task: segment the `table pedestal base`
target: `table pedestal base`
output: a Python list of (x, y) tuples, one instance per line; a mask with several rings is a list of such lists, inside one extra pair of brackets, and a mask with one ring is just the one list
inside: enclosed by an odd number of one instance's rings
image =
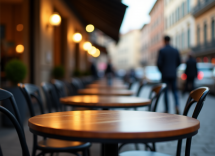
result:
[(102, 150), (103, 151), (102, 154), (103, 152), (102, 156), (118, 156), (118, 144), (102, 144), (103, 147)]

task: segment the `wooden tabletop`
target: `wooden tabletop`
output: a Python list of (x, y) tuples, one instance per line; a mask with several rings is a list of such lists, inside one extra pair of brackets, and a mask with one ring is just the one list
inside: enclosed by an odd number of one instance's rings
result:
[[(107, 81), (107, 79), (103, 79), (101, 80), (95, 81), (94, 84), (107, 84), (108, 79)], [(113, 79), (111, 80), (112, 84), (123, 84), (123, 81), (119, 79)]]
[(115, 89), (111, 88), (107, 89), (91, 88), (88, 89), (82, 89), (78, 91), (79, 94), (86, 95), (103, 95), (112, 96), (110, 95), (115, 96), (127, 96), (132, 95), (135, 93), (129, 90), (121, 89)]
[(118, 89), (126, 89), (127, 87), (125, 85), (121, 84), (110, 85), (104, 84), (91, 84), (86, 87), (88, 88), (98, 88), (111, 89), (111, 88)]
[(164, 113), (151, 112), (139, 111), (102, 111), (90, 110), (88, 111), (75, 111), (59, 112), (40, 115), (32, 117), (28, 120), (28, 124), (31, 130), (42, 133), (53, 135), (68, 137), (91, 139), (143, 139), (164, 138), (173, 137), (190, 134), (198, 131), (200, 124), (198, 120), (193, 118), (184, 116)]
[(107, 96), (89, 95), (78, 95), (80, 96), (75, 96), (65, 97), (60, 99), (61, 103), (69, 105), (76, 106), (81, 107), (79, 106), (88, 107), (104, 107), (110, 108), (129, 107), (137, 107), (146, 106), (150, 104), (150, 99), (147, 99), (135, 97), (117, 96)]

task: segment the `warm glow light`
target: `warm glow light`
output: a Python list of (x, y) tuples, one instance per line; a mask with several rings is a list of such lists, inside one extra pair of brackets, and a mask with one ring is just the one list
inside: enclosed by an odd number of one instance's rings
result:
[(94, 55), (96, 53), (96, 49), (93, 45), (89, 51), (88, 49), (88, 53), (91, 55)]
[(182, 81), (183, 80), (186, 80), (187, 78), (187, 76), (184, 72), (181, 76)]
[(86, 31), (89, 32), (89, 33), (94, 31), (94, 26), (91, 24), (90, 24), (86, 26)]
[(23, 24), (18, 24), (16, 27), (17, 32), (18, 31), (22, 31), (24, 27), (23, 28)]
[(211, 63), (214, 64), (215, 64), (215, 58), (212, 58)]
[(24, 46), (20, 44), (16, 46), (16, 52), (19, 53), (23, 53), (24, 51)]
[(85, 42), (83, 45), (83, 49), (87, 51), (87, 50), (91, 49), (92, 45), (90, 42)]
[(197, 76), (198, 80), (202, 80), (204, 76), (204, 73), (201, 71), (199, 71)]
[(61, 18), (59, 14), (55, 13), (50, 17), (50, 21), (51, 25), (55, 25), (56, 26), (60, 25), (61, 22)]
[(203, 61), (207, 63), (208, 62), (208, 58), (206, 56), (205, 58), (204, 56)]
[(73, 36), (73, 41), (77, 43), (81, 41), (82, 39), (82, 35), (79, 33), (75, 33)]
[(96, 53), (95, 53), (91, 56), (95, 57), (98, 57), (100, 54), (100, 50), (98, 49), (96, 49)]

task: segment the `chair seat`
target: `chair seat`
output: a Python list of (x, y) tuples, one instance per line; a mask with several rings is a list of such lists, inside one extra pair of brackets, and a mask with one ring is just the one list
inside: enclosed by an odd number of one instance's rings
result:
[(47, 148), (51, 149), (52, 148), (56, 149), (57, 148), (62, 149), (73, 150), (77, 150), (82, 148), (86, 148), (91, 146), (91, 143), (87, 142), (86, 144), (86, 142), (70, 141), (63, 140), (53, 139), (47, 138), (47, 139), (39, 141), (38, 144), (38, 145), (40, 148), (44, 148), (48, 149)]
[(156, 152), (148, 151), (125, 151), (127, 152), (123, 152), (118, 155), (120, 156), (169, 156), (171, 155)]

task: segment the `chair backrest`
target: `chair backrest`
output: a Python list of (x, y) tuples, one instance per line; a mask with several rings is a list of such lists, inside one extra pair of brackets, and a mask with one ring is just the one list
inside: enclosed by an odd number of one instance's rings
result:
[(139, 84), (138, 89), (136, 95), (138, 97), (139, 97), (142, 89), (147, 83), (147, 81), (146, 80), (142, 80), (138, 82), (140, 83)]
[(64, 97), (68, 96), (66, 94), (65, 86), (64, 82), (56, 79), (54, 79), (51, 81), (54, 86), (54, 88), (55, 88), (58, 95), (58, 98)]
[(186, 104), (183, 114), (184, 115), (188, 116), (187, 115), (191, 106), (195, 103), (196, 103), (196, 106), (192, 115), (192, 117), (197, 119), (198, 116), (203, 106), (204, 102), (205, 99), (209, 92), (209, 88), (207, 87), (202, 87), (198, 88), (190, 92), (189, 96), (187, 100)]
[[(200, 112), (201, 111), (204, 104), (204, 101), (209, 92), (209, 88), (207, 87), (202, 87), (198, 88), (190, 92), (189, 96), (186, 103), (184, 110), (183, 115), (187, 116), (188, 113), (191, 107), (195, 102), (196, 104), (195, 108), (192, 114), (192, 117), (196, 119), (197, 119), (198, 116)], [(177, 154), (175, 155), (180, 156), (181, 154), (181, 152), (182, 140), (178, 140), (177, 150)], [(186, 142), (186, 149), (190, 147), (191, 142), (191, 138), (188, 138)], [(185, 151), (188, 152), (190, 151)]]
[(81, 83), (78, 79), (74, 78), (72, 78), (71, 81), (72, 88), (74, 89), (74, 94), (77, 95), (78, 94), (78, 90), (81, 89), (83, 89), (83, 87)]
[(44, 114), (44, 110), (41, 96), (39, 89), (40, 88), (35, 85), (31, 84), (23, 84), (19, 83), (18, 85), (22, 92), (27, 102), (31, 117), (35, 116), (34, 103), (33, 105), (32, 96), (35, 100), (36, 99), (38, 105), (39, 105), (41, 115), (42, 114)]
[(0, 101), (4, 101), (3, 100), (9, 99), (11, 103), (14, 110), (15, 116), (8, 110), (2, 106), (0, 106), (0, 111), (9, 118), (15, 127), (16, 130), (18, 134), (19, 139), (22, 149), (22, 155), (25, 156), (30, 156), (28, 148), (26, 143), (25, 136), (21, 120), (20, 121), (20, 117), (17, 105), (15, 100), (13, 94), (5, 90), (1, 89), (0, 90)]
[(12, 93), (6, 90), (2, 89), (0, 89), (0, 101), (3, 101), (8, 99), (10, 102), (12, 106), (14, 111), (14, 115), (15, 115), (20, 125), (22, 126), (22, 123), (19, 111), (17, 105), (17, 104), (14, 97)]
[(149, 95), (149, 99), (151, 99), (151, 105), (149, 105), (149, 111), (157, 112), (156, 111), (158, 102), (159, 102), (160, 97), (167, 87), (168, 86), (164, 83), (160, 83), (162, 84), (159, 84), (155, 86), (151, 89), (151, 91)]
[(56, 112), (57, 110), (57, 112), (62, 110), (62, 105), (60, 103), (58, 96), (54, 87), (51, 83), (45, 82), (44, 81), (41, 85), (43, 91), (46, 99), (47, 108), (50, 114), (52, 112), (51, 110), (53, 105), (55, 109)]

